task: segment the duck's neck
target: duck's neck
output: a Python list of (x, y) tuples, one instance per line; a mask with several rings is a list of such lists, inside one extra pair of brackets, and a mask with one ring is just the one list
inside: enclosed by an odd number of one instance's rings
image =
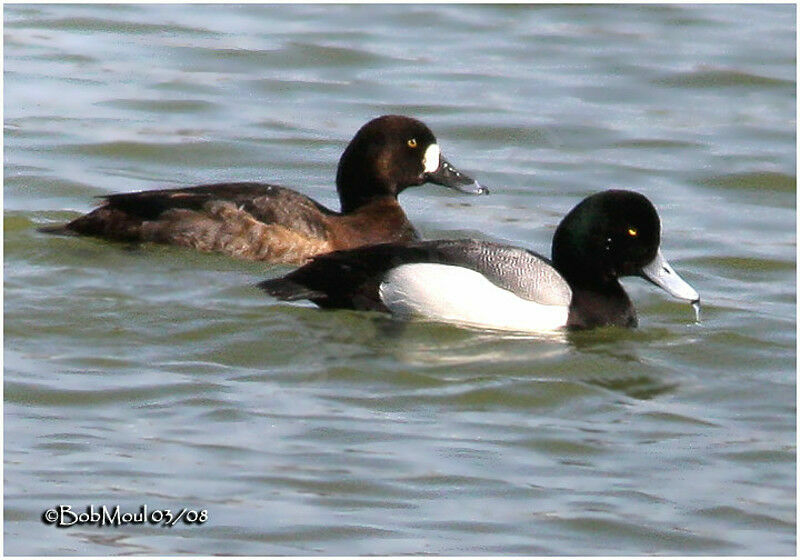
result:
[(573, 291), (567, 326), (573, 328), (591, 328), (605, 326), (634, 327), (638, 324), (635, 309), (623, 287), (618, 280), (614, 279), (603, 283), (592, 285), (569, 283)]
[(382, 204), (398, 204), (396, 195), (391, 194), (391, 190), (380, 185), (361, 183), (357, 188), (349, 187), (344, 187), (337, 183), (337, 189), (339, 194), (341, 213), (346, 215), (351, 214), (363, 208), (377, 203)]
[(338, 248), (355, 247), (383, 243), (415, 240), (420, 238), (394, 196), (383, 197), (375, 197), (351, 211), (342, 213), (331, 233), (335, 237), (334, 242)]

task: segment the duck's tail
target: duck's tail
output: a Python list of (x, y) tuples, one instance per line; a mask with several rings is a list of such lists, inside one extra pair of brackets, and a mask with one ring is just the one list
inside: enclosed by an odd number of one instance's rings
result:
[(70, 222), (65, 224), (44, 226), (37, 228), (37, 231), (41, 233), (56, 235), (64, 235), (75, 236), (80, 235), (76, 231), (70, 228)]
[(286, 301), (295, 301), (305, 299), (313, 300), (326, 297), (326, 294), (309, 288), (297, 283), (286, 277), (281, 277), (262, 281), (256, 285), (268, 294), (278, 299)]

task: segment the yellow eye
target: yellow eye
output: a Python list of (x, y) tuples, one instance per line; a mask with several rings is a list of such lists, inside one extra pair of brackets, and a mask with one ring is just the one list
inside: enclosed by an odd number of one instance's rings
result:
[(407, 145), (411, 148), (416, 148), (417, 146), (417, 140), (414, 138), (407, 140)]
[(627, 231), (628, 234), (632, 237), (636, 237), (638, 234), (638, 230), (634, 228), (629, 228)]

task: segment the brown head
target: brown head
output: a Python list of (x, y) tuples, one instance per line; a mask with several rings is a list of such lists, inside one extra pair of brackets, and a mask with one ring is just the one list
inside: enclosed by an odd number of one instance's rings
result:
[(375, 199), (388, 196), (394, 198), (406, 188), (431, 182), (471, 194), (487, 194), (488, 190), (453, 167), (441, 154), (436, 138), (428, 127), (420, 121), (409, 117), (394, 115), (387, 115), (371, 120), (360, 129), (345, 150), (340, 160), (337, 175), (337, 187), (343, 213), (349, 213)]

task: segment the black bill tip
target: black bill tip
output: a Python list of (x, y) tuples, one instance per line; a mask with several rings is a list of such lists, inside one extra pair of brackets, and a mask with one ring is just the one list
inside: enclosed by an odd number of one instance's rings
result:
[(478, 195), (485, 195), (490, 193), (489, 189), (483, 186), (471, 177), (458, 170), (443, 157), (440, 157), (439, 167), (434, 171), (426, 174), (426, 180), (464, 193)]

